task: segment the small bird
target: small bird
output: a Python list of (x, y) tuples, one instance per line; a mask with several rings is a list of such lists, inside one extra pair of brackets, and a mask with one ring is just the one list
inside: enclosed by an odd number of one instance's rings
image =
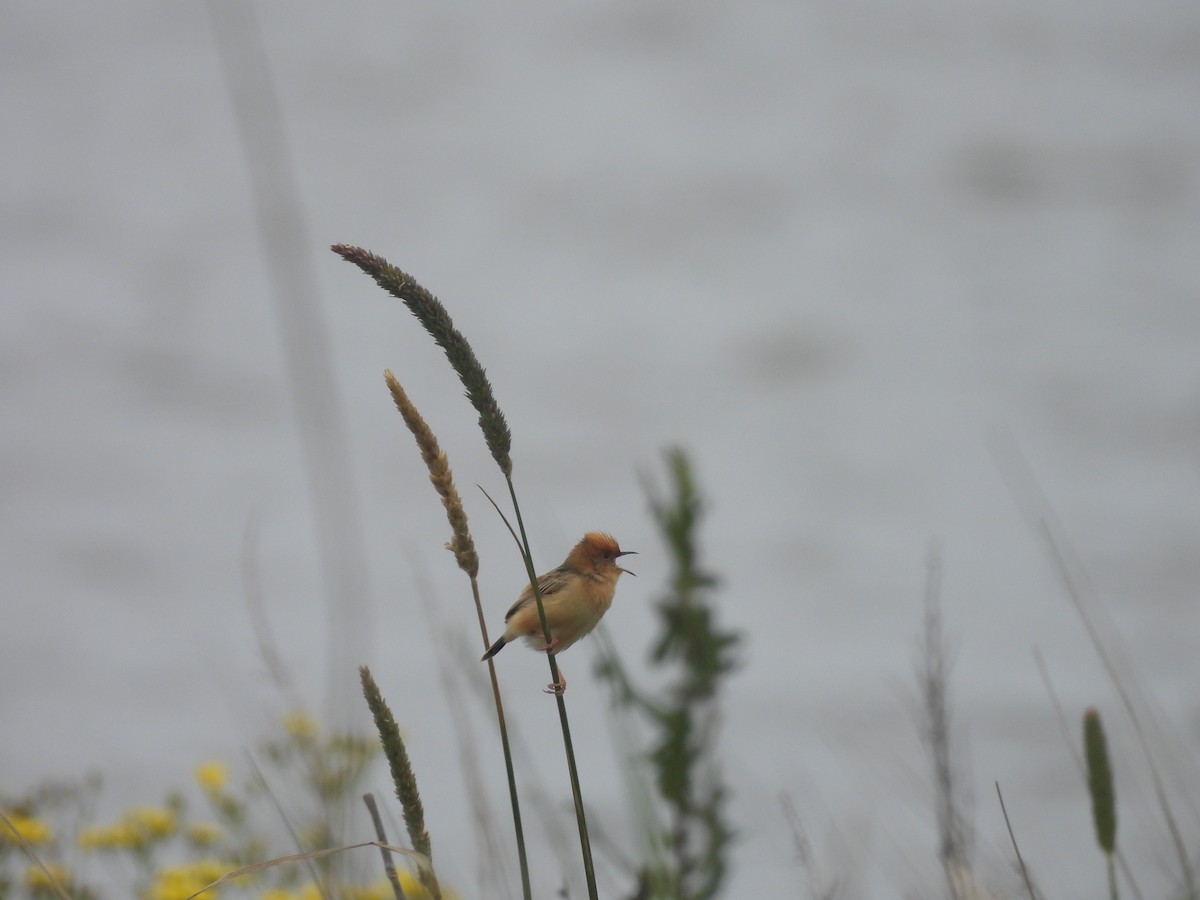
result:
[[(541, 651), (557, 655), (591, 632), (611, 605), (620, 573), (635, 574), (617, 564), (618, 558), (636, 553), (622, 550), (610, 534), (589, 531), (571, 551), (564, 562), (557, 568), (540, 576), (537, 581), (551, 638), (550, 644), (546, 644), (532, 588), (529, 584), (505, 616), (506, 630), (483, 656), (482, 661), (490, 659), (508, 643), (523, 636), (529, 645)], [(560, 683), (549, 684), (545, 692), (561, 696), (566, 687), (566, 677), (559, 669)]]

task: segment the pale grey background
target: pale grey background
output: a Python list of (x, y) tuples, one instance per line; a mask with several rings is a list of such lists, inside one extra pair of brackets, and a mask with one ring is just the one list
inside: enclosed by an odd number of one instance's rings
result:
[[(508, 538), (471, 484), (503, 489), (449, 369), (406, 311), (324, 248), (337, 240), (363, 244), (408, 269), (445, 300), (482, 357), (513, 427), (517, 474), (539, 563), (549, 568), (587, 528), (606, 528), (641, 555), (606, 622), (632, 661), (643, 660), (654, 630), (650, 606), (667, 570), (638, 486), (669, 443), (690, 449), (711, 505), (704, 550), (723, 580), (722, 617), (747, 631), (746, 666), (730, 686), (722, 748), (740, 840), (728, 897), (802, 896), (805, 888), (775, 796), (793, 794), (826, 880), (841, 879), (849, 896), (929, 895), (939, 889), (927, 769), (909, 706), (929, 541), (943, 540), (945, 617), (955, 650), (954, 696), (986, 883), (1015, 891), (992, 781), (1001, 781), (1027, 860), (1050, 897), (1093, 897), (1105, 888), (1079, 784), (1030, 655), (1040, 646), (1072, 720), (1094, 703), (1112, 723), (1124, 841), (1150, 897), (1167, 896), (1173, 872), (1167, 841), (1114, 693), (1002, 477), (993, 449), (998, 433), (1023, 448), (1080, 555), (1105, 621), (1166, 727), (1157, 739), (1193, 850), (1199, 830), (1195, 791), (1200, 339), (1200, 9), (1193, 2), (522, 3), (262, 4), (262, 23), (309, 221), (365, 524), (373, 601), (355, 658), (370, 662), (408, 732), (444, 879), (475, 896), (475, 848), (433, 659), (454, 647), (433, 635), (414, 596), (421, 579), (446, 622), (478, 642), (435, 497), (382, 386), (381, 369), (393, 367), (452, 454), (484, 558), (483, 583), (494, 625), (522, 584)], [(326, 691), (326, 618), (311, 515), (244, 163), (204, 6), (121, 1), (97, 5), (9, 4), (0, 33), (3, 474), (0, 782), (7, 791), (95, 766), (107, 775), (106, 809), (156, 801), (205, 757), (237, 758), (281, 709), (249, 632), (239, 562), (246, 523), (257, 516), (265, 600), (286, 656), (318, 708)], [(586, 792), (597, 824), (619, 837), (630, 825), (588, 645), (563, 657)], [(574, 829), (544, 660), (520, 650), (499, 657), (511, 714), (537, 749), (519, 765), (540, 771)], [(474, 715), (499, 814), (507, 815), (498, 751), (482, 706)], [(534, 852), (539, 896), (557, 885), (558, 865)]]

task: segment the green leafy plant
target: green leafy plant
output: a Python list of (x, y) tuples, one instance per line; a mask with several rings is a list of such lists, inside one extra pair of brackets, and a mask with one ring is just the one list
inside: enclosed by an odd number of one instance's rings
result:
[(714, 595), (717, 579), (701, 566), (697, 532), (704, 509), (688, 458), (678, 449), (667, 454), (669, 493), (664, 496), (648, 484), (651, 511), (672, 563), (671, 579), (655, 606), (659, 621), (659, 638), (652, 650), (652, 665), (674, 683), (654, 696), (635, 687), (610, 642), (605, 642), (597, 673), (611, 684), (614, 704), (638, 717), (654, 732), (648, 757), (663, 815), (648, 838), (647, 859), (638, 875), (637, 897), (706, 900), (718, 895), (727, 874), (733, 832), (726, 815), (728, 791), (716, 761), (716, 738), (719, 715), (718, 698), (725, 679), (736, 669), (739, 635), (718, 626)]

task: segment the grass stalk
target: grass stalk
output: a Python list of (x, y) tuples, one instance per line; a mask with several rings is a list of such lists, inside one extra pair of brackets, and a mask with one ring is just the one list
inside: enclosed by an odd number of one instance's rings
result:
[[(379, 286), (401, 300), (441, 348), (466, 390), (466, 395), (479, 416), (479, 424), (487, 446), (506, 479), (521, 535), (522, 553), (533, 590), (539, 617), (547, 643), (550, 637), (531, 553), (512, 480), (511, 433), (483, 368), (466, 338), (457, 329), (444, 305), (412, 277), (379, 256), (356, 246), (338, 243), (330, 249), (374, 279)], [(590, 900), (598, 900), (592, 855), (565, 703), (560, 694), (557, 701), (580, 837), (581, 849)], [(559, 671), (553, 654), (547, 654), (553, 681), (561, 684)], [(491, 674), (494, 693), (499, 711), (499, 689), (493, 667)], [(515, 788), (510, 780), (510, 786), (516, 811)]]
[(1037, 894), (1019, 848), (1007, 811), (998, 780), (995, 786), (1003, 817), (1012, 846), (1014, 850), (1022, 878), (1031, 900), (1038, 900)]
[(412, 846), (423, 858), (417, 867), (420, 881), (434, 900), (440, 900), (441, 893), (432, 862), (431, 842), (425, 824), (423, 806), (409, 757), (395, 720), (368, 668), (362, 665), (359, 670), (364, 695), (375, 722), (394, 783), (396, 794), (401, 803), (405, 824)]
[(1098, 844), (1105, 855), (1111, 900), (1118, 900), (1118, 893), (1114, 857), (1116, 848), (1117, 822), (1114, 781), (1107, 746), (1107, 742), (1098, 711), (1091, 707), (1083, 714), (1084, 752), (1087, 768), (1089, 795), (1091, 799), (1093, 820)]
[(50, 889), (59, 900), (72, 900), (65, 889), (59, 882), (55, 874), (45, 863), (30, 843), (25, 838), (17, 827), (4, 812), (0, 810), (0, 822), (11, 835), (10, 840), (14, 840), (26, 856), (40, 871), (47, 880)]
[[(385, 379), (395, 404), (416, 442), (429, 472), (430, 480), (442, 500), (452, 532), (451, 541), (445, 546), (453, 553), (460, 568), (468, 576), (485, 651), (490, 644), (478, 583), (478, 558), (460, 496), (457, 491), (446, 455), (441, 449), (436, 437), (407, 395), (391, 370), (385, 372)], [(525, 839), (506, 720), (493, 660), (488, 659), (488, 667), (500, 733), (510, 797), (524, 898), (530, 900), (532, 896)]]
[[(557, 704), (579, 834), (584, 871), (590, 900), (598, 900), (593, 858), (567, 712), (564, 695), (558, 692), (555, 696)], [(545, 641), (549, 645), (551, 637), (528, 539), (510, 472), (506, 474), (506, 479), (516, 518), (522, 546), (522, 554), (532, 589)], [(546, 653), (553, 683), (560, 684), (560, 675), (554, 653)]]
[[(1040, 650), (1034, 648), (1034, 657), (1039, 673), (1055, 714), (1055, 717), (1068, 750), (1086, 788), (1088, 781), (1087, 767), (1083, 757), (1074, 743), (1071, 730)], [(1118, 845), (1115, 853), (1116, 861), (1120, 871), (1136, 900), (1144, 900), (1144, 896), (1123, 851)]]
[(946, 880), (948, 895), (955, 900), (973, 894), (970, 853), (970, 834), (963, 808), (962, 791), (952, 752), (949, 693), (950, 661), (942, 626), (940, 589), (942, 577), (941, 545), (934, 541), (927, 556), (923, 632), (918, 675), (923, 703), (923, 737), (930, 754), (935, 795), (935, 814), (939, 835), (939, 857)]
[(1186, 900), (1198, 900), (1200, 893), (1190, 856), (1169, 800), (1163, 780), (1131, 689), (1119, 672), (1087, 601), (1090, 596), (1075, 567), (1069, 564), (1070, 544), (1053, 518), (1049, 505), (1026, 460), (1014, 444), (997, 442), (995, 451), (1004, 476), (1018, 506), (1025, 515), (1031, 527), (1044, 544), (1054, 570), (1066, 595), (1074, 607), (1131, 723), (1147, 765), (1156, 799), (1179, 862)]
[(227, 0), (207, 0), (213, 35), (246, 170), (253, 212), (283, 351), (285, 385), (301, 451), (324, 592), (329, 659), (325, 717), (337, 728), (345, 728), (349, 721), (339, 721), (342, 711), (352, 709), (353, 684), (346, 676), (371, 631), (371, 608), (364, 522), (354, 481), (346, 419), (339, 393), (307, 220), (292, 150), (287, 138), (283, 108), (275, 88), (256, 4)]
[(392, 860), (392, 853), (383, 846), (387, 844), (387, 837), (375, 798), (372, 793), (365, 793), (362, 798), (367, 808), (376, 832), (376, 837), (380, 845), (380, 851), (386, 876), (393, 889), (394, 900), (405, 900), (405, 896), (394, 864)]

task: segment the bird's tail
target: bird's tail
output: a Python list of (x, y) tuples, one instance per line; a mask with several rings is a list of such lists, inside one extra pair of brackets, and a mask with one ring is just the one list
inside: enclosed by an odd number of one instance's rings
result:
[(486, 661), (494, 656), (504, 647), (507, 642), (504, 637), (500, 637), (488, 650), (481, 658), (481, 661)]

